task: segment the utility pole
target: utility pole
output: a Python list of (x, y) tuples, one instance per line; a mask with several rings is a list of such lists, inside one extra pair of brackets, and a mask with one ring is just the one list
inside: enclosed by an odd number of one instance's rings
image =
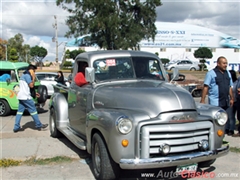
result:
[(56, 63), (58, 63), (58, 32), (57, 21), (57, 17), (58, 16), (54, 15), (55, 23), (54, 22), (53, 26), (55, 29), (55, 37), (53, 38), (54, 40), (55, 43), (56, 41)]

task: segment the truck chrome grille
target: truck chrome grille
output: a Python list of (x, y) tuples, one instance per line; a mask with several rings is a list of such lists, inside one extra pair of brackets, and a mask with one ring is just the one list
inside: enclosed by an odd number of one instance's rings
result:
[(141, 127), (140, 144), (140, 152), (141, 158), (149, 158), (153, 157), (162, 156), (159, 151), (159, 147), (165, 143), (171, 146), (170, 155), (177, 153), (178, 155), (185, 153), (189, 151), (200, 151), (198, 145), (201, 140), (208, 140), (211, 150), (211, 145), (210, 138), (213, 126), (212, 122), (205, 121), (203, 122), (186, 123), (178, 124), (167, 124), (149, 125)]

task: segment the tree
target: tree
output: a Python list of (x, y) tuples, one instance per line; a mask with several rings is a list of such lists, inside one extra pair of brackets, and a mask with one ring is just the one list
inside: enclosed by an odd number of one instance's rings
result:
[(12, 47), (13, 48), (15, 49), (17, 53), (18, 59), (17, 61), (28, 61), (26, 60), (27, 56), (29, 59), (30, 45), (23, 45), (24, 41), (22, 34), (19, 33), (14, 36), (14, 37), (9, 39), (8, 42), (8, 52), (11, 52)]
[(63, 69), (68, 69), (72, 68), (72, 62), (70, 61), (65, 61), (63, 65)]
[(195, 49), (194, 56), (194, 57), (200, 60), (201, 65), (200, 66), (202, 67), (200, 67), (203, 72), (205, 66), (206, 60), (207, 59), (211, 59), (213, 57), (212, 53), (210, 49), (206, 47), (201, 47), (199, 48), (196, 50)]
[(42, 67), (42, 61), (46, 56), (48, 52), (47, 51), (44, 47), (35, 46), (30, 49), (30, 54), (35, 62), (36, 62), (36, 65)]
[(65, 52), (65, 58), (68, 59), (70, 58), (70, 50), (68, 48)]
[[(162, 5), (160, 0), (145, 0), (143, 3), (139, 0), (83, 0), (79, 1), (75, 0), (57, 0), (56, 4), (71, 13), (66, 22), (70, 30), (66, 33), (66, 37), (74, 36), (76, 38), (83, 35), (90, 34), (90, 41), (97, 44), (102, 48), (111, 49), (126, 49), (130, 48), (135, 49), (140, 41), (143, 39), (150, 40), (150, 39), (154, 40), (156, 33), (155, 20), (156, 22), (156, 7)], [(75, 8), (71, 7), (75, 3)]]
[(16, 49), (15, 48), (11, 48), (10, 51), (9, 55), (10, 54), (8, 57), (9, 57), (8, 60), (14, 62), (18, 62), (19, 57)]
[(7, 41), (0, 38), (0, 60), (6, 60), (6, 56), (7, 46), (6, 48), (7, 44)]
[(170, 60), (166, 58), (161, 58), (161, 60), (164, 65), (170, 62)]
[(26, 62), (30, 63), (30, 57), (31, 59), (30, 52), (30, 45), (26, 44), (24, 46), (23, 44), (22, 50), (23, 50), (21, 54), (22, 55), (22, 59), (25, 59), (25, 63)]
[(69, 59), (70, 57), (71, 59), (75, 60), (75, 58), (76, 58), (78, 54), (85, 52), (84, 50), (80, 49), (78, 50), (76, 50), (70, 51), (69, 55)]

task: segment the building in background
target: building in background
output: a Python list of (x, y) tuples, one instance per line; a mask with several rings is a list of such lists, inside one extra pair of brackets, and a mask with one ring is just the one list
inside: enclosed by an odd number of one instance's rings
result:
[[(139, 50), (146, 51), (159, 54), (160, 58), (166, 58), (172, 61), (187, 59), (194, 61), (200, 61), (194, 57), (194, 51), (201, 47), (206, 47), (211, 49), (214, 58), (207, 60), (207, 65), (208, 69), (213, 69), (216, 65), (216, 61), (219, 56), (225, 56), (228, 60), (229, 64), (228, 69), (240, 70), (240, 40), (226, 34), (207, 28), (199, 26), (180, 23), (156, 22), (157, 32), (156, 36), (154, 41), (142, 40), (139, 44)], [(70, 41), (66, 44), (66, 50), (69, 49), (70, 51), (81, 48), (87, 51), (101, 50), (97, 45), (88, 41), (87, 38), (90, 35), (86, 35)]]

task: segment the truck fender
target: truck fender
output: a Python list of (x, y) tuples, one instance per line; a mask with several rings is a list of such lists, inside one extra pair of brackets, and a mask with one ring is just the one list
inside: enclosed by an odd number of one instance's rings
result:
[[(91, 150), (92, 136), (96, 133), (98, 133), (102, 138), (105, 143), (107, 143), (109, 134), (109, 127), (112, 127), (112, 125), (108, 124), (109, 125), (108, 128), (103, 128), (105, 127), (103, 123), (105, 122), (97, 120), (101, 117), (103, 117), (105, 120), (105, 116), (103, 112), (102, 111), (94, 110), (88, 113), (97, 115), (93, 118), (93, 116), (90, 120), (88, 115), (86, 122), (87, 126), (86, 129), (87, 147), (87, 151), (90, 155), (91, 154)], [(104, 112), (106, 113), (106, 109)], [(108, 146), (105, 147), (108, 148)], [(95, 120), (93, 119), (96, 118)]]
[(49, 105), (49, 109), (54, 108), (56, 113), (56, 119), (58, 126), (60, 122), (63, 123), (61, 122), (66, 122), (70, 121), (68, 119), (68, 103), (64, 95), (60, 93), (54, 93), (51, 98), (51, 103)]

